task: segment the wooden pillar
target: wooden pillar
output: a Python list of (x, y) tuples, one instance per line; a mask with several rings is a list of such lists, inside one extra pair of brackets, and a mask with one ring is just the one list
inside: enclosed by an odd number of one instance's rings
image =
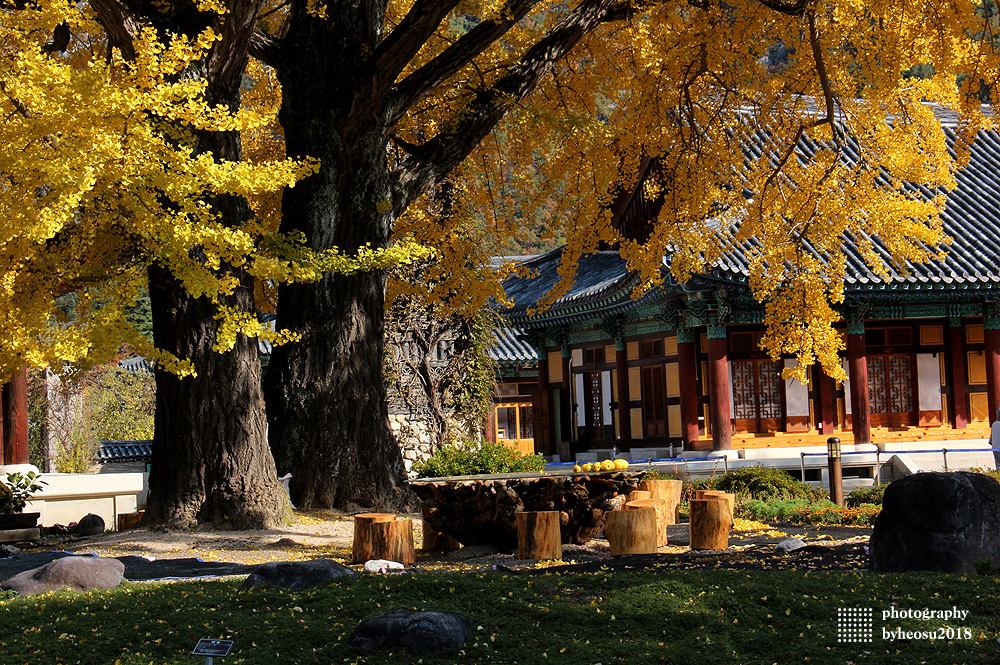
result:
[(727, 355), (726, 325), (708, 325), (708, 355), (709, 393), (712, 428), (713, 450), (728, 450), (732, 448), (730, 394), (730, 386)]
[(3, 456), (5, 464), (29, 464), (27, 385), (27, 375), (26, 368), (22, 368), (2, 387), (3, 421)]
[(536, 351), (538, 374), (538, 389), (533, 400), (534, 435), (535, 451), (546, 454), (556, 453), (553, 434), (551, 404), (551, 393), (549, 385), (550, 381), (547, 352), (543, 345), (539, 345)]
[(834, 395), (835, 385), (834, 380), (825, 374), (820, 366), (817, 363), (815, 375), (817, 388), (819, 395), (819, 411), (818, 423), (821, 434), (828, 435), (832, 434), (834, 430), (836, 421), (835, 414), (835, 402)]
[(682, 435), (685, 449), (690, 450), (699, 437), (698, 414), (697, 361), (693, 331), (689, 329), (682, 329), (677, 331), (678, 366), (680, 399), (680, 413), (682, 425)]
[(951, 371), (950, 412), (952, 416), (952, 428), (960, 430), (966, 429), (968, 424), (967, 379), (967, 364), (965, 346), (965, 335), (961, 317), (950, 317), (949, 322), (949, 343)]
[(627, 348), (625, 339), (620, 337), (615, 340), (615, 355), (617, 378), (618, 410), (619, 422), (619, 452), (630, 451), (632, 437), (630, 400), (628, 372)]
[(989, 417), (989, 422), (993, 423), (997, 418), (997, 410), (1000, 406), (1000, 317), (992, 316), (984, 316), (985, 359), (987, 379), (987, 393)]
[(865, 335), (863, 322), (849, 321), (847, 325), (847, 350), (851, 388), (852, 426), (855, 444), (864, 444), (871, 443), (868, 382)]
[(564, 345), (561, 350), (562, 358), (562, 381), (560, 393), (560, 397), (561, 441), (566, 442), (573, 440), (572, 429), (572, 409), (571, 388), (572, 378), (570, 374), (570, 365), (571, 351), (568, 345)]
[(495, 443), (496, 441), (496, 412), (497, 404), (495, 403), (491, 405), (487, 418), (486, 429), (486, 433), (485, 437), (488, 442)]

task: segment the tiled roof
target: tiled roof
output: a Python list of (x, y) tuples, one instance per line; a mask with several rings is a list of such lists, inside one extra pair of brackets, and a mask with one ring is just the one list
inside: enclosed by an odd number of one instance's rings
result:
[(141, 461), (150, 462), (152, 453), (152, 440), (144, 440), (142, 441), (103, 441), (97, 451), (96, 456), (97, 462), (101, 464), (124, 462)]
[[(956, 174), (957, 188), (948, 193), (942, 216), (944, 231), (952, 240), (946, 247), (947, 257), (944, 261), (918, 264), (907, 263), (908, 272), (898, 272), (889, 267), (889, 281), (879, 278), (865, 263), (853, 238), (847, 237), (844, 242), (848, 270), (845, 287), (846, 294), (892, 289), (921, 290), (939, 289), (975, 291), (1000, 289), (1000, 132), (980, 132), (972, 148), (970, 165)], [(511, 278), (504, 284), (514, 306), (505, 312), (510, 320), (519, 323), (553, 321), (563, 322), (617, 313), (640, 305), (677, 288), (668, 286), (647, 295), (638, 303), (629, 304), (632, 277), (617, 252), (607, 251), (581, 258), (574, 286), (550, 308), (530, 318), (526, 314), (556, 283), (562, 250), (556, 250), (525, 263), (537, 275), (532, 278)], [(708, 272), (706, 276), (744, 284), (749, 273), (749, 260), (755, 240), (729, 250)], [(846, 150), (848, 160), (857, 158), (857, 146), (848, 140)], [(876, 239), (875, 250), (882, 258), (889, 259), (888, 250)], [(923, 187), (910, 187), (928, 199), (937, 193)], [(945, 131), (949, 141), (954, 142), (956, 133), (947, 121)]]
[(500, 364), (530, 364), (536, 362), (536, 353), (531, 345), (519, 338), (523, 331), (519, 328), (506, 327), (494, 329), (495, 342), (488, 351), (489, 355)]

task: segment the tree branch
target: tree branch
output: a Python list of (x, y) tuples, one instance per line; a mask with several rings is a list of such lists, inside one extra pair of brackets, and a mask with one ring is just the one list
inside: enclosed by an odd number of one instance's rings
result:
[(274, 68), (277, 58), (278, 44), (275, 38), (259, 29), (254, 31), (250, 38), (249, 49), (249, 55), (269, 66)]
[(371, 59), (371, 69), (375, 74), (373, 93), (376, 98), (381, 98), (391, 87), (398, 76), (432, 35), (445, 17), (459, 4), (459, 0), (417, 0), (406, 15), (377, 48)]
[(543, 77), (589, 33), (602, 23), (614, 0), (583, 0), (580, 5), (567, 16), (523, 56), (519, 64), (491, 88), (482, 92), (456, 115), (457, 120), (450, 127), (421, 146), (417, 152), (406, 159), (395, 174), (393, 205), (396, 215), (402, 214), (412, 201), (456, 167), (514, 106), (531, 93)]
[(100, 23), (105, 30), (112, 46), (118, 48), (125, 60), (130, 61), (134, 59), (136, 55), (134, 41), (140, 30), (140, 24), (133, 11), (120, 0), (91, 0), (90, 5), (94, 10)]
[(777, 12), (790, 16), (801, 16), (805, 15), (811, 0), (796, 0), (793, 2), (787, 2), (783, 0), (757, 0), (763, 5)]
[(540, 0), (509, 0), (498, 13), (499, 18), (492, 20), (484, 20), (430, 61), (409, 75), (396, 86), (390, 99), (389, 108), (393, 109), (392, 122), (398, 121), (411, 107), (433, 91), (435, 87), (459, 71), (501, 37), (535, 6)]

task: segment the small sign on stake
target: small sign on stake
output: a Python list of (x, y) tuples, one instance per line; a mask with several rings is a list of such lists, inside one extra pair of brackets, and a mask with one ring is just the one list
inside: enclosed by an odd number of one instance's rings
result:
[(205, 638), (199, 640), (191, 654), (206, 657), (206, 665), (213, 665), (213, 657), (224, 657), (228, 656), (234, 643), (232, 640), (209, 639)]

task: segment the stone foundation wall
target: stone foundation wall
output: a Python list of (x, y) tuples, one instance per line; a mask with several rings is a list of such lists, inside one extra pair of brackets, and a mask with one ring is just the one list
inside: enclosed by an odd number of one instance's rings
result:
[[(412, 479), (417, 476), (413, 468), (416, 463), (427, 459), (434, 453), (439, 446), (434, 442), (425, 422), (418, 415), (410, 414), (389, 414), (389, 421), (390, 427), (401, 449), (405, 470), (408, 478)], [(451, 435), (459, 440), (467, 439), (469, 435), (464, 426), (456, 421), (451, 422)]]

